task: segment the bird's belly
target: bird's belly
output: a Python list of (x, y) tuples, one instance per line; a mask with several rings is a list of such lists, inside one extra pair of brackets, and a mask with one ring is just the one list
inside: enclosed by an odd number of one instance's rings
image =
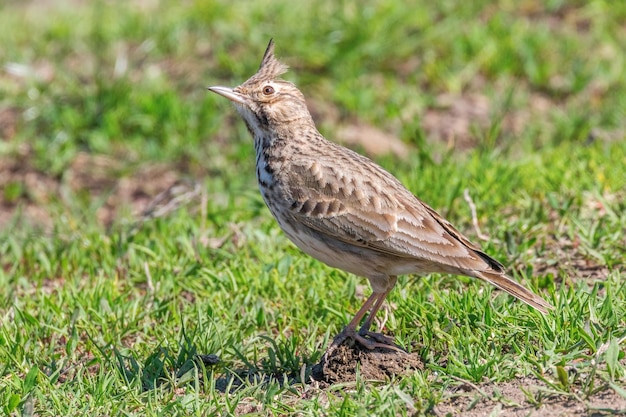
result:
[(388, 274), (384, 272), (388, 258), (380, 257), (379, 254), (369, 249), (351, 245), (317, 232), (304, 225), (292, 223), (292, 219), (277, 214), (270, 208), (280, 227), (290, 240), (302, 251), (320, 261), (328, 265), (369, 279), (373, 286), (376, 286), (373, 280), (386, 279)]
[(374, 272), (371, 266), (368, 269), (364, 264), (369, 262), (365, 258), (365, 254), (354, 251), (349, 248), (343, 247), (346, 244), (338, 244), (337, 241), (330, 241), (320, 235), (316, 236), (305, 232), (299, 232), (293, 229), (287, 227), (282, 229), (293, 243), (300, 249), (307, 254), (332, 267), (338, 268), (361, 276), (367, 277)]
[(388, 269), (389, 258), (369, 249), (347, 244), (338, 240), (321, 237), (314, 232), (293, 230), (293, 228), (283, 227), (283, 230), (294, 244), (307, 254), (328, 265), (368, 279), (374, 292), (385, 293), (393, 287), (396, 281), (389, 276)]
[[(338, 268), (362, 276), (367, 277), (372, 273), (371, 268), (365, 268), (363, 256), (358, 251), (350, 250), (350, 246), (335, 239), (328, 238), (324, 235), (313, 230), (302, 224), (295, 224), (291, 217), (281, 213), (281, 209), (275, 206), (272, 201), (268, 201), (266, 194), (262, 192), (263, 197), (270, 211), (283, 231), (292, 242), (302, 251), (320, 261), (332, 267)], [(282, 208), (286, 211), (288, 208)]]

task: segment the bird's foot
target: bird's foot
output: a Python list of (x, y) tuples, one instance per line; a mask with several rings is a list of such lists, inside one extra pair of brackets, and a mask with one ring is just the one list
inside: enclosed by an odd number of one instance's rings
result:
[(358, 332), (354, 328), (346, 327), (334, 338), (323, 358), (328, 359), (337, 348), (343, 344), (346, 340), (350, 339), (371, 350), (378, 348), (394, 350), (399, 352), (406, 353), (406, 352), (395, 344), (393, 338), (384, 335), (380, 333), (371, 332), (362, 330)]
[(362, 328), (359, 332), (358, 335), (362, 337), (367, 337), (374, 340), (379, 344), (385, 345), (385, 347), (392, 348), (397, 348), (394, 338), (385, 335), (381, 333), (373, 332)]

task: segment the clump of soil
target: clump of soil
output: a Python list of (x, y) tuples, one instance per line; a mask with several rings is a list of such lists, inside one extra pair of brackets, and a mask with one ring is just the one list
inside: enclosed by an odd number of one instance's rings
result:
[(362, 379), (375, 380), (386, 380), (393, 377), (424, 369), (423, 362), (417, 353), (411, 353), (401, 352), (391, 349), (377, 348), (372, 350), (348, 340), (329, 355), (324, 355), (319, 363), (313, 367), (311, 376), (314, 380), (331, 384), (345, 382), (351, 382), (356, 380), (357, 369)]

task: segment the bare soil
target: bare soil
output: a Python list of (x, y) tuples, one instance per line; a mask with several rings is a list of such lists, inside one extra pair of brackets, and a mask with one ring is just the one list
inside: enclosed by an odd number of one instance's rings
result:
[(8, 226), (18, 215), (20, 221), (47, 230), (52, 228), (53, 220), (57, 214), (49, 209), (51, 202), (60, 200), (62, 206), (70, 208), (76, 204), (71, 199), (88, 194), (92, 202), (101, 199), (101, 203), (95, 214), (98, 221), (106, 227), (110, 227), (120, 217), (119, 211), (128, 207), (133, 214), (140, 215), (160, 193), (165, 192), (180, 183), (180, 178), (184, 176), (176, 167), (164, 164), (146, 164), (129, 175), (119, 175), (122, 170), (121, 164), (111, 157), (79, 153), (63, 175), (53, 175), (42, 171), (31, 163), (32, 150), (26, 145), (21, 154), (16, 156), (0, 158), (0, 191), (10, 185), (19, 184), (21, 193), (8, 201), (5, 194), (0, 193), (0, 228)]
[(588, 398), (580, 391), (580, 387), (572, 387), (569, 394), (559, 393), (551, 389), (543, 382), (534, 377), (520, 378), (503, 383), (495, 384), (487, 383), (478, 385), (468, 384), (462, 384), (449, 390), (447, 398), (432, 409), (431, 415), (438, 416), (454, 416), (461, 415), (465, 417), (499, 416), (514, 417), (533, 417), (544, 416), (548, 417), (567, 416), (593, 416), (626, 415), (626, 398), (622, 397), (607, 386), (599, 384), (600, 390)]
[(312, 379), (323, 383), (330, 384), (355, 381), (358, 375), (365, 380), (388, 380), (394, 377), (424, 369), (423, 362), (417, 353), (411, 353), (401, 352), (391, 349), (378, 348), (371, 350), (351, 341), (341, 345), (328, 356), (324, 355), (322, 359), (312, 370)]

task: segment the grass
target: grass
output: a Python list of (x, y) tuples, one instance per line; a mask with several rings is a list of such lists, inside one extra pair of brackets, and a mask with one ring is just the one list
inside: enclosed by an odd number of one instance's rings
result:
[[(534, 375), (552, 391), (589, 404), (601, 388), (624, 397), (626, 289), (623, 270), (626, 222), (626, 55), (624, 48), (626, 6), (598, 1), (457, 2), (451, 0), (425, 5), (374, 1), (360, 7), (346, 2), (128, 2), (6, 3), (0, 16), (0, 134), (3, 227), (0, 231), (0, 408), (7, 415), (224, 415), (254, 413), (261, 415), (385, 415), (426, 414), (447, 401), (461, 380), (480, 385)], [(478, 242), (462, 190), (468, 189), (477, 207), (480, 226), (491, 238), (482, 243), (486, 251), (510, 266), (518, 278), (540, 292), (558, 308), (546, 318), (479, 282), (450, 276), (402, 277), (388, 300), (394, 305), (385, 328), (405, 347), (422, 355), (426, 369), (388, 382), (358, 381), (323, 389), (307, 384), (307, 366), (318, 361), (328, 342), (361, 306), (364, 280), (327, 267), (300, 253), (282, 234), (264, 206), (255, 186), (251, 140), (230, 106), (203, 87), (239, 84), (255, 71), (269, 37), (293, 70), (286, 76), (297, 83), (307, 96), (338, 117), (318, 121), (330, 139), (339, 124), (358, 120), (395, 134), (411, 148), (408, 157), (374, 156), (413, 191)], [(133, 210), (179, 178), (199, 181), (204, 198), (163, 216), (139, 222)], [(471, 145), (457, 150), (426, 125), (427, 115), (450, 114), (469, 123), (459, 135)], [(467, 107), (467, 97), (484, 97), (491, 105), (482, 116), (444, 103), (447, 96)], [(527, 394), (529, 402), (545, 406), (545, 392)], [(203, 364), (198, 355), (219, 355), (218, 365)]]

